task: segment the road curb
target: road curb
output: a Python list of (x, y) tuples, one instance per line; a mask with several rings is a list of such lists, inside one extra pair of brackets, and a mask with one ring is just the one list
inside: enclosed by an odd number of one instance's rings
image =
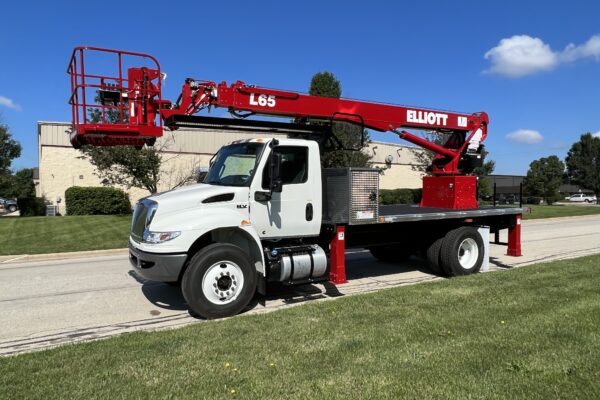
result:
[(118, 255), (124, 255), (128, 254), (128, 248), (121, 248), (119, 249), (97, 250), (89, 251), (71, 252), (55, 253), (24, 255), (18, 255), (0, 256), (0, 264), (17, 263), (22, 263), (38, 261), (45, 261), (91, 257), (96, 257)]

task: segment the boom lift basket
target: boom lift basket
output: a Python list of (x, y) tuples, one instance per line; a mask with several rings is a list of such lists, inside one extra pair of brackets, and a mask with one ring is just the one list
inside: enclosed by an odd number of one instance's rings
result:
[[(158, 112), (160, 107), (164, 105), (161, 95), (161, 83), (162, 77), (159, 63), (152, 55), (92, 47), (75, 47), (67, 71), (70, 76), (71, 92), (69, 100), (72, 110), (73, 125), (70, 138), (72, 145), (77, 148), (87, 144), (99, 146), (130, 145), (140, 147), (145, 144), (152, 145), (163, 132), (162, 120)], [(92, 64), (110, 68), (108, 74), (90, 69), (86, 70), (86, 58), (93, 58)], [(137, 67), (124, 69), (129, 65)], [(104, 62), (98, 64), (98, 59)]]

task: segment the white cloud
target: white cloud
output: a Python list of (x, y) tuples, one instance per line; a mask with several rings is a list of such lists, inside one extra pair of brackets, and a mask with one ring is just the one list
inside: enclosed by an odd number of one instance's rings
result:
[(558, 57), (551, 49), (549, 45), (545, 44), (541, 39), (532, 37), (525, 35), (515, 35), (510, 38), (502, 39), (497, 46), (485, 53), (484, 58), (491, 61), (491, 66), (486, 72), (511, 77), (520, 77), (540, 71), (553, 69), (558, 62)]
[(4, 106), (11, 109), (18, 111), (19, 111), (23, 110), (20, 108), (22, 107), (17, 104), (15, 104), (13, 100), (9, 98), (2, 96), (0, 96), (0, 106)]
[(569, 44), (563, 51), (555, 51), (540, 39), (525, 35), (516, 35), (509, 38), (501, 39), (498, 45), (485, 53), (484, 58), (490, 61), (491, 65), (485, 72), (508, 77), (515, 78), (553, 69), (561, 63), (573, 62), (585, 58), (593, 58), (600, 62), (600, 34), (596, 34), (582, 45)]
[(570, 62), (575, 61), (579, 59), (586, 58), (593, 58), (597, 61), (600, 61), (600, 34), (598, 34), (593, 36), (585, 43), (581, 45), (577, 46), (573, 44), (569, 44), (561, 54), (561, 59), (566, 62)]
[(526, 129), (520, 129), (507, 134), (506, 137), (507, 139), (514, 142), (524, 144), (535, 144), (541, 142), (543, 139), (543, 137), (538, 131)]
[(592, 136), (600, 138), (600, 131), (597, 132), (592, 134)]

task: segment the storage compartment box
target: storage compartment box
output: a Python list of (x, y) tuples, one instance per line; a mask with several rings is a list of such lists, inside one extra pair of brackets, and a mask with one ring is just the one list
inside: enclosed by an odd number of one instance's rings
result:
[(378, 169), (360, 168), (330, 168), (323, 170), (323, 221), (338, 224), (356, 225), (377, 222), (379, 215), (379, 173)]

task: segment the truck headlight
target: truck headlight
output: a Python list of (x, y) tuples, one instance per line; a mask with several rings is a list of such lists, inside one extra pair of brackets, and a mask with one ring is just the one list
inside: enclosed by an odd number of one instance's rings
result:
[(156, 232), (150, 231), (146, 229), (143, 234), (143, 242), (147, 243), (156, 244), (165, 242), (173, 239), (181, 235), (181, 231), (163, 232)]

